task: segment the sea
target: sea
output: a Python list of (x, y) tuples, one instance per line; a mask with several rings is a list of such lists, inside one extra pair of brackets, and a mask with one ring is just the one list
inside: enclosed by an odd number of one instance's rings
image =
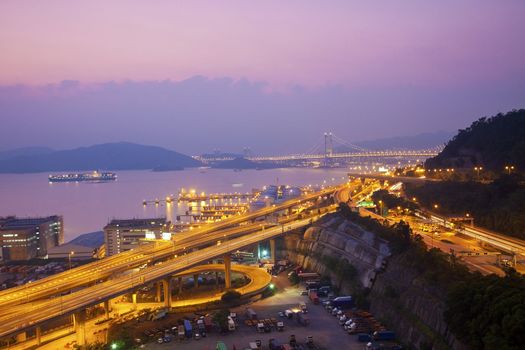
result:
[[(192, 189), (199, 193), (215, 193), (250, 192), (254, 189), (260, 189), (264, 186), (274, 184), (295, 186), (333, 184), (346, 181), (348, 170), (342, 169), (282, 168), (284, 169), (250, 170), (237, 171), (222, 169), (188, 169), (181, 171), (156, 172), (150, 171), (117, 171), (117, 181), (98, 183), (81, 182), (77, 183), (48, 183), (48, 173), (24, 174), (0, 174), (0, 216), (34, 217), (53, 215), (62, 215), (64, 222), (64, 234), (66, 242), (88, 232), (101, 231), (110, 220), (115, 219), (165, 217), (173, 222), (178, 215), (187, 212), (186, 204), (167, 204), (162, 201), (157, 205), (153, 204), (155, 199), (163, 199), (170, 195), (177, 195), (181, 189), (188, 190)], [(145, 199), (149, 203), (143, 206)]]

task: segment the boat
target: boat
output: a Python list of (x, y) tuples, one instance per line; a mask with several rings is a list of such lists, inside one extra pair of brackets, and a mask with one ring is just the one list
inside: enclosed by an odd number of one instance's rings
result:
[(117, 179), (117, 175), (115, 173), (94, 171), (89, 173), (73, 173), (54, 175), (49, 175), (48, 179), (50, 183), (57, 182), (97, 182), (114, 181)]

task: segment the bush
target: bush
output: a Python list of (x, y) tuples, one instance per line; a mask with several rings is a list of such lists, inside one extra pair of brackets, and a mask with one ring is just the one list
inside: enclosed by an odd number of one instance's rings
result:
[(233, 290), (228, 290), (230, 291), (226, 291), (221, 297), (222, 302), (227, 303), (232, 303), (236, 301), (240, 300), (241, 296), (242, 296), (240, 292)]

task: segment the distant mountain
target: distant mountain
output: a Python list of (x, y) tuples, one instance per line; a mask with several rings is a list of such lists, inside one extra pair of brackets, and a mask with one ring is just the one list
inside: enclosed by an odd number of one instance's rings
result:
[[(417, 135), (393, 137), (357, 142), (354, 144), (365, 149), (375, 150), (384, 149), (424, 149), (433, 148), (437, 146), (441, 146), (453, 136), (453, 132), (441, 131), (418, 134)], [(343, 145), (338, 151), (350, 151), (351, 149)]]
[(19, 156), (7, 159), (0, 160), (0, 173), (22, 173), (45, 172), (103, 170), (135, 170), (150, 169), (162, 167), (198, 167), (202, 163), (190, 157), (161, 147), (140, 145), (132, 143), (122, 142), (118, 143), (110, 143), (78, 148), (70, 150), (55, 151), (43, 154)]
[(86, 247), (97, 248), (99, 248), (104, 242), (104, 232), (102, 231), (96, 231), (94, 232), (86, 233), (79, 236), (67, 243), (70, 244), (74, 244)]
[(267, 169), (279, 167), (274, 164), (254, 162), (244, 158), (239, 157), (232, 160), (220, 162), (211, 165), (213, 168), (228, 169)]
[(460, 168), (471, 168), (475, 166), (482, 166), (487, 170), (503, 171), (504, 167), (508, 165), (514, 166), (516, 170), (525, 171), (525, 109), (520, 109), (488, 118), (484, 117), (476, 121), (468, 128), (459, 130), (458, 134), (451, 139), (441, 153), (435, 157), (427, 160), (425, 164), (426, 168), (445, 168), (449, 167)]
[(46, 147), (26, 147), (24, 148), (19, 148), (10, 150), (2, 151), (0, 153), (0, 160), (2, 160), (16, 157), (21, 156), (27, 156), (47, 154), (53, 152), (54, 150), (50, 148)]

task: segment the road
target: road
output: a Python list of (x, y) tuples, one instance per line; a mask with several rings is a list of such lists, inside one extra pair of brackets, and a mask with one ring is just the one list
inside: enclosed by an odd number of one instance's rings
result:
[(313, 219), (305, 219), (291, 223), (284, 228), (279, 226), (263, 230), (257, 233), (231, 240), (226, 243), (206, 248), (180, 256), (164, 263), (150, 267), (127, 276), (122, 276), (78, 291), (74, 293), (50, 300), (34, 306), (28, 304), (26, 308), (15, 314), (0, 315), (0, 336), (5, 336), (61, 315), (71, 313), (113, 298), (119, 295), (132, 292), (140, 286), (161, 280), (165, 277), (177, 274), (211, 259), (222, 256), (228, 253), (256, 243), (262, 240), (270, 239), (282, 234), (287, 231), (310, 224)]
[(317, 192), (249, 213), (229, 218), (217, 223), (211, 224), (184, 234), (177, 235), (174, 241), (176, 246), (171, 242), (155, 241), (154, 245), (145, 245), (130, 251), (122, 253), (88, 264), (18, 287), (8, 289), (0, 292), (0, 310), (9, 307), (45, 298), (99, 282), (115, 274), (146, 263), (190, 250), (223, 237), (227, 238), (242, 233), (249, 233), (257, 228), (257, 224), (227, 230), (218, 234), (211, 236), (207, 234), (267, 215), (334, 193), (342, 189), (345, 185), (326, 188)]
[[(173, 276), (212, 259), (246, 247), (261, 241), (273, 238), (291, 230), (308, 225), (322, 216), (319, 215), (268, 228), (264, 228), (259, 231), (240, 237), (229, 239), (224, 242), (195, 251), (180, 255), (175, 255), (172, 259), (138, 271), (131, 270), (129, 274), (118, 276), (107, 281), (96, 284), (57, 298), (44, 300), (37, 303), (26, 303), (17, 307), (14, 313), (7, 312), (0, 315), (0, 336), (16, 333), (45, 321), (59, 316), (76, 312), (123, 294), (135, 291), (138, 287), (162, 280), (167, 276)], [(337, 192), (335, 198), (349, 199), (349, 194), (340, 193), (336, 191), (349, 192), (351, 188), (346, 185), (341, 185), (307, 197), (311, 200), (330, 193)], [(264, 213), (270, 213), (290, 207), (290, 203), (283, 206), (274, 206), (267, 210), (258, 211), (257, 217)], [(337, 204), (332, 204), (326, 209), (323, 215), (337, 210)], [(209, 243), (211, 238), (198, 233), (198, 241), (202, 240)], [(300, 204), (304, 199), (294, 201)], [(175, 243), (170, 242), (173, 248)]]

